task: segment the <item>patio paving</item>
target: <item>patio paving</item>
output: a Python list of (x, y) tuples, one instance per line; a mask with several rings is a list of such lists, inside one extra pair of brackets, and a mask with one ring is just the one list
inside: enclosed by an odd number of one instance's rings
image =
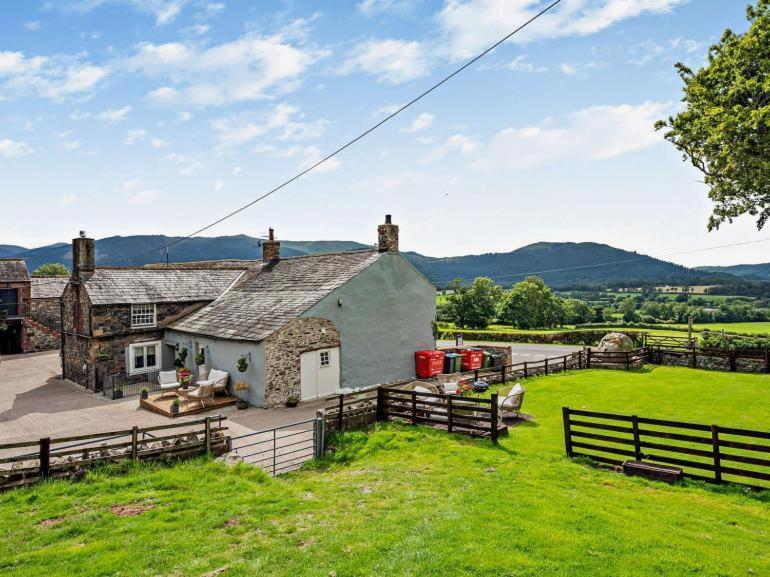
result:
[(224, 407), (208, 413), (170, 418), (139, 408), (139, 396), (112, 401), (99, 393), (91, 393), (75, 383), (60, 378), (59, 352), (51, 352), (3, 357), (0, 363), (0, 443), (10, 443), (37, 439), (43, 437), (58, 437), (79, 435), (130, 428), (135, 425), (142, 427), (197, 419), (206, 414), (220, 414), (228, 417), (227, 423), (232, 435), (239, 435), (250, 432), (287, 425), (314, 417), (318, 409), (326, 405), (322, 402), (304, 403), (295, 408), (237, 410), (234, 406)]

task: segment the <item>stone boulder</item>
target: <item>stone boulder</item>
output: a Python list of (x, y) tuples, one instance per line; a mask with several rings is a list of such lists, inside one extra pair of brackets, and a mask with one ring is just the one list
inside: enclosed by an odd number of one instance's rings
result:
[(625, 334), (617, 332), (613, 332), (604, 336), (599, 343), (597, 350), (601, 352), (626, 352), (634, 350), (634, 344), (631, 338)]

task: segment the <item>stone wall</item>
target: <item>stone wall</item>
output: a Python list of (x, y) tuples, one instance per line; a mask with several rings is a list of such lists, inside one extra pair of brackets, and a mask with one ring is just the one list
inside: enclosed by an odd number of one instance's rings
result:
[(61, 337), (60, 332), (52, 329), (47, 326), (32, 319), (26, 319), (25, 327), (31, 350), (36, 351), (55, 350), (59, 348)]
[[(113, 305), (99, 305), (93, 307), (91, 323), (94, 337), (104, 337), (143, 333), (148, 329), (131, 329), (131, 304), (115, 304)], [(156, 308), (156, 316), (157, 326), (161, 328), (167, 324), (203, 306), (207, 301), (191, 303), (157, 303)]]
[(301, 353), (315, 350), (340, 346), (340, 335), (333, 323), (326, 319), (310, 317), (296, 319), (271, 335), (265, 341), (264, 407), (283, 406), (291, 395), (301, 396)]
[(31, 300), (30, 318), (50, 328), (56, 328), (60, 326), (61, 320), (61, 298), (36, 298)]
[(91, 390), (95, 390), (96, 380), (96, 367), (95, 363), (96, 353), (95, 349), (91, 345), (91, 339), (85, 337), (72, 334), (65, 334), (63, 341), (62, 357), (64, 377), (85, 387)]

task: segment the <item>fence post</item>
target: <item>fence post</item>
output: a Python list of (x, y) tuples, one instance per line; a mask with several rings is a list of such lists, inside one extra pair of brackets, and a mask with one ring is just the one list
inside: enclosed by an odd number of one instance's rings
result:
[(692, 368), (697, 368), (697, 352), (695, 348), (694, 347), (691, 349), (692, 353)]
[(573, 457), (571, 434), (570, 415), (570, 411), (569, 407), (562, 407), (563, 418), (564, 436), (566, 453), (568, 457)]
[(385, 414), (385, 392), (382, 387), (378, 387), (377, 390), (376, 421), (382, 421), (386, 420), (384, 416)]
[(766, 349), (765, 350), (765, 373), (770, 373), (770, 350)]
[(637, 461), (641, 461), (643, 457), (641, 450), (640, 441), (638, 421), (638, 416), (633, 414), (632, 418), (633, 438), (634, 445), (635, 459)]
[(339, 397), (338, 410), (338, 425), (337, 429), (340, 434), (343, 430), (343, 423), (344, 395), (340, 393)]
[(565, 355), (563, 359), (563, 371), (566, 372), (567, 370), (567, 356)]
[(207, 454), (211, 452), (211, 417), (207, 416), (205, 419), (205, 448)]
[(453, 396), (448, 394), (447, 399), (448, 424), (447, 422), (448, 432), (452, 433), (453, 427), (453, 401), (452, 403)]
[(50, 475), (50, 437), (41, 438), (39, 442), (39, 458), (40, 478), (47, 479)]
[(498, 393), (494, 392), (491, 396), (492, 405), (491, 406), (491, 438), (493, 443), (497, 444), (498, 440)]
[(713, 457), (715, 481), (717, 483), (722, 483), (721, 458), (720, 452), (718, 428), (717, 424), (712, 424), (711, 427), (712, 441)]
[(135, 462), (138, 460), (138, 426), (134, 425), (132, 429), (131, 459)]
[(587, 357), (586, 368), (590, 369), (591, 365), (591, 350), (589, 347), (586, 352), (587, 352)]
[(415, 391), (411, 391), (411, 400), (412, 420), (412, 424), (415, 425), (416, 423), (416, 393)]
[(528, 376), (528, 362), (526, 361), (523, 362), (524, 368), (524, 377), (527, 378)]
[(325, 418), (322, 410), (317, 411), (314, 423), (315, 449), (315, 458), (323, 458), (325, 447)]
[(544, 358), (544, 363), (545, 375), (547, 376), (549, 373), (548, 357), (545, 360)]
[(474, 381), (478, 381), (479, 379), (479, 371), (480, 370), (476, 369), (474, 371)]
[(503, 365), (501, 367), (501, 383), (505, 383), (507, 378), (506, 373), (506, 367), (507, 366)]
[(276, 448), (277, 442), (276, 433), (277, 429), (274, 428), (272, 432), (273, 432), (273, 441), (272, 446), (273, 444), (272, 459), (272, 476), (275, 476), (276, 472), (276, 454), (277, 446)]
[(629, 369), (630, 371), (630, 351), (625, 351), (625, 362), (627, 372)]
[(736, 369), (736, 361), (737, 351), (734, 349), (730, 351), (730, 371), (735, 373)]
[(578, 369), (582, 369), (582, 350), (579, 350), (578, 353)]

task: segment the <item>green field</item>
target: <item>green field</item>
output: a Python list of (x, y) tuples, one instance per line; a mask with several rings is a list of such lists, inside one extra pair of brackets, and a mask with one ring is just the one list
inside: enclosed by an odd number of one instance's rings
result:
[[(630, 332), (644, 332), (652, 335), (663, 336), (677, 336), (681, 337), (686, 336), (686, 332), (677, 330), (655, 329), (644, 329), (624, 326), (595, 328), (589, 327), (577, 328), (573, 325), (564, 325), (564, 327), (551, 329), (519, 329), (506, 325), (491, 325), (486, 329), (466, 329), (469, 331), (481, 333), (500, 333), (523, 334), (550, 334), (584, 330), (613, 332), (611, 331)], [(465, 329), (457, 329), (453, 323), (440, 323), (439, 331), (454, 331), (461, 332)]]
[[(712, 331), (724, 331), (729, 333), (742, 334), (770, 334), (770, 322), (740, 322), (736, 323), (715, 323), (693, 324), (694, 330), (699, 331), (707, 330)], [(678, 324), (673, 326), (686, 328), (687, 324)]]
[[(770, 377), (658, 367), (630, 372), (584, 371), (529, 380), (524, 410), (533, 420), (514, 428), (499, 446), (427, 429), (385, 424), (372, 433), (348, 432), (336, 444), (336, 452), (320, 466), (272, 480), (248, 466), (232, 468), (199, 460), (170, 467), (128, 469), (117, 477), (95, 472), (79, 483), (56, 482), (0, 495), (0, 574), (17, 577), (78, 575), (169, 576), (498, 576), (733, 576), (770, 575), (770, 495), (690, 482), (673, 487), (594, 468), (564, 457), (560, 407), (564, 405), (674, 419), (767, 429), (770, 418)], [(117, 516), (111, 507), (126, 504), (150, 507), (136, 516)]]

